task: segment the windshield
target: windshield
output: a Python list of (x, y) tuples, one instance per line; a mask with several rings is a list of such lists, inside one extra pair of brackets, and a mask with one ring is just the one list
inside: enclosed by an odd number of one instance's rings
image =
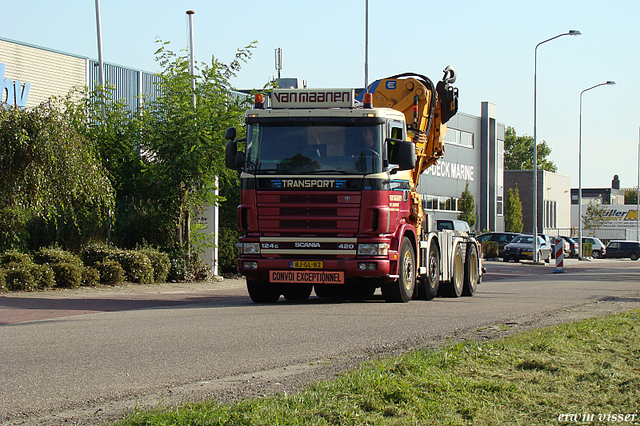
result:
[(530, 236), (516, 236), (512, 242), (513, 243), (532, 244), (533, 242), (533, 238)]
[(327, 125), (323, 126), (271, 126), (260, 124), (248, 125), (247, 139), (246, 164), (247, 171), (257, 173), (288, 174), (317, 174), (330, 173), (353, 174), (367, 174), (381, 172), (383, 163), (381, 155), (382, 137), (382, 125), (358, 126)]

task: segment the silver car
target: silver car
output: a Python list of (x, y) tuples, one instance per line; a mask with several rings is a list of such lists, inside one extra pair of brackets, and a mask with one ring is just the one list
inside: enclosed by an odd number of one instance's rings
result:
[[(520, 234), (514, 238), (511, 242), (504, 247), (503, 261), (507, 262), (511, 260), (518, 261), (522, 259), (533, 259), (533, 235)], [(538, 254), (538, 259), (543, 260), (547, 263), (550, 263), (552, 248), (542, 237), (538, 236), (537, 238)]]

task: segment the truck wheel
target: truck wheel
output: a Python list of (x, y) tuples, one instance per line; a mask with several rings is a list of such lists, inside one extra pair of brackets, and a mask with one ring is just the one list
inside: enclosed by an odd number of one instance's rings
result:
[(384, 297), (387, 302), (401, 302), (405, 303), (410, 300), (414, 292), (416, 279), (415, 274), (416, 265), (413, 247), (409, 239), (405, 237), (402, 241), (400, 253), (399, 272), (399, 279), (394, 282), (383, 285), (382, 292)]
[(630, 258), (630, 260), (635, 261), (637, 261), (639, 257), (637, 253), (631, 253)]
[(476, 246), (473, 244), (468, 244), (466, 253), (464, 281), (462, 295), (467, 296), (471, 296), (475, 293), (479, 279), (479, 261)]
[(437, 294), (439, 289), (440, 269), (440, 259), (438, 250), (435, 243), (430, 244), (427, 262), (427, 275), (419, 278), (416, 284), (417, 288), (417, 299), (424, 300), (432, 300)]
[(452, 260), (453, 263), (451, 281), (440, 286), (442, 295), (450, 297), (458, 297), (462, 294), (464, 277), (464, 263), (462, 259), (462, 250), (459, 243), (456, 247)]
[(264, 281), (260, 281), (248, 278), (246, 280), (247, 284), (247, 288), (251, 299), (254, 303), (273, 303), (277, 302), (280, 296), (280, 290), (278, 286), (268, 282)]
[(303, 301), (308, 299), (311, 293), (313, 286), (312, 284), (285, 284), (282, 288), (282, 292), (285, 299), (289, 301)]

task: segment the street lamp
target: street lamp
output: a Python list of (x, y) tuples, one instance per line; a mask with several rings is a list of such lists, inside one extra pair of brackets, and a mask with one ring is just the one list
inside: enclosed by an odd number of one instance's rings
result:
[(595, 88), (605, 85), (613, 85), (617, 84), (613, 81), (608, 81), (593, 86), (583, 90), (580, 94), (580, 104), (579, 137), (579, 177), (578, 200), (578, 222), (579, 228), (578, 235), (579, 255), (579, 259), (582, 259), (583, 250), (582, 249), (582, 150), (581, 148), (582, 144), (581, 140), (582, 118), (582, 97), (584, 93)]
[(638, 165), (637, 188), (636, 199), (637, 203), (636, 218), (636, 240), (640, 242), (640, 126), (639, 128), (638, 152)]
[(535, 46), (534, 57), (534, 116), (533, 135), (534, 143), (533, 162), (534, 166), (533, 171), (533, 225), (532, 229), (533, 241), (533, 249), (532, 258), (534, 263), (538, 263), (537, 242), (537, 136), (536, 132), (537, 110), (536, 96), (537, 88), (536, 89), (537, 81), (537, 50), (540, 45), (566, 35), (577, 36), (581, 35), (581, 32), (577, 30), (571, 30), (566, 33), (560, 34), (539, 43)]

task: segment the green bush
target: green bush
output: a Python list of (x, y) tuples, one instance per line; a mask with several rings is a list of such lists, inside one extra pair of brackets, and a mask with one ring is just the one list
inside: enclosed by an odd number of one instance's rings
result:
[(237, 273), (237, 268), (238, 250), (235, 244), (239, 241), (240, 234), (236, 229), (224, 228), (220, 228), (220, 234), (218, 243), (219, 247), (219, 265), (222, 273)]
[(33, 291), (37, 289), (37, 286), (34, 278), (30, 271), (30, 265), (21, 264), (19, 263), (11, 263), (6, 265), (4, 270), (5, 272), (6, 288), (10, 291)]
[(582, 248), (582, 256), (588, 258), (592, 257), (593, 254), (592, 245), (591, 243), (583, 243)]
[(125, 277), (125, 273), (123, 269), (119, 263), (114, 260), (107, 259), (103, 261), (95, 263), (95, 268), (98, 270), (100, 278), (100, 283), (104, 284), (115, 285), (119, 285), (123, 282)]
[(497, 242), (495, 241), (482, 241), (481, 246), (484, 258), (487, 259), (495, 258), (499, 257), (499, 246)]
[(148, 284), (153, 283), (153, 268), (149, 259), (144, 253), (132, 250), (128, 250), (124, 251), (118, 251), (110, 257), (121, 265), (125, 272), (126, 280), (135, 283), (139, 283)]
[(162, 283), (167, 281), (167, 279), (171, 265), (169, 257), (166, 253), (161, 252), (158, 250), (151, 248), (143, 248), (138, 251), (146, 255), (149, 259), (151, 263), (153, 270), (153, 279), (155, 283)]
[(76, 288), (80, 286), (82, 282), (83, 267), (76, 265), (78, 264), (61, 262), (50, 265), (55, 274), (56, 287), (63, 288)]
[(7, 291), (6, 280), (6, 274), (5, 270), (0, 268), (0, 293)]
[(93, 243), (86, 246), (82, 251), (81, 256), (83, 261), (85, 265), (89, 266), (93, 266), (99, 262), (103, 262), (111, 256), (120, 251), (120, 250), (114, 247), (105, 244), (97, 243)]
[(46, 248), (42, 248), (35, 252), (34, 259), (37, 264), (47, 264), (52, 265), (60, 263), (72, 264), (80, 268), (84, 267), (82, 260), (77, 256), (72, 253), (57, 247), (48, 247)]
[(21, 252), (17, 250), (9, 250), (3, 254), (0, 260), (0, 263), (4, 265), (12, 264), (16, 264), (29, 265), (33, 263), (33, 259), (29, 254)]
[(35, 284), (38, 289), (43, 290), (53, 288), (55, 284), (55, 274), (53, 270), (49, 265), (45, 264), (41, 265), (33, 264), (30, 269), (30, 271), (34, 279)]
[(97, 286), (100, 282), (100, 275), (99, 270), (94, 267), (90, 266), (86, 266), (83, 268), (82, 279), (82, 284), (86, 286)]
[(208, 281), (211, 277), (211, 269), (200, 257), (196, 249), (191, 248), (189, 260), (187, 261), (187, 251), (175, 245), (169, 253), (171, 263), (171, 267), (168, 279), (174, 281), (191, 281), (195, 282), (202, 281)]

